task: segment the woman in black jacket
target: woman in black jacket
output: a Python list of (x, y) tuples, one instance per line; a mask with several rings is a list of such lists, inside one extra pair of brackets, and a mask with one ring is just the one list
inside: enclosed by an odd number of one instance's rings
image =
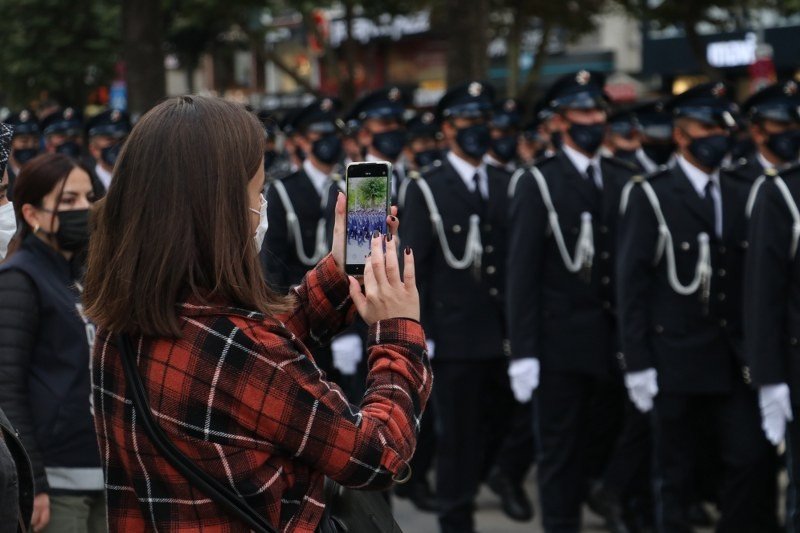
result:
[(32, 522), (33, 531), (63, 531), (67, 524), (78, 524), (78, 528), (69, 531), (101, 531), (105, 529), (104, 483), (90, 403), (91, 390), (89, 369), (90, 347), (94, 339), (94, 326), (85, 319), (80, 301), (82, 258), (88, 239), (88, 213), (93, 198), (90, 175), (65, 155), (47, 154), (31, 160), (20, 173), (15, 183), (15, 210), (18, 232), (0, 269), (0, 406), (17, 429), (33, 464), (36, 494)]

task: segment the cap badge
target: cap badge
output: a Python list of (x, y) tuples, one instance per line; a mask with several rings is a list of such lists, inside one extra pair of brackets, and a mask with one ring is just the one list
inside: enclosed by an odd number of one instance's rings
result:
[(583, 85), (588, 84), (591, 79), (591, 74), (585, 70), (580, 70), (576, 75), (575, 80), (578, 84)]
[(517, 107), (517, 103), (514, 100), (510, 99), (505, 101), (503, 107), (505, 111), (510, 113), (511, 112), (515, 111)]
[(331, 100), (327, 98), (321, 101), (320, 108), (322, 111), (327, 112), (331, 111), (333, 104)]
[(722, 98), (726, 96), (727, 92), (727, 90), (724, 84), (720, 83), (717, 83), (711, 90), (712, 95), (716, 98)]
[(74, 110), (70, 107), (69, 107), (64, 110), (63, 115), (64, 119), (69, 120), (71, 120), (74, 116)]
[(111, 111), (110, 118), (111, 122), (116, 122), (120, 121), (121, 117), (121, 113), (119, 110), (115, 109)]
[(430, 112), (426, 112), (422, 114), (421, 119), (420, 119), (423, 124), (429, 124), (433, 123), (434, 119), (434, 115)]
[(483, 87), (480, 83), (476, 82), (472, 82), (468, 87), (468, 94), (473, 97), (477, 97), (481, 95), (483, 91)]
[(395, 102), (399, 100), (401, 95), (400, 90), (396, 87), (391, 88), (388, 93), (388, 98), (391, 102)]
[(797, 94), (798, 88), (796, 82), (792, 81), (789, 81), (785, 84), (784, 89), (784, 93), (788, 96), (794, 96)]
[(20, 112), (19, 118), (21, 122), (27, 122), (30, 120), (31, 116), (29, 111), (28, 110), (24, 110)]

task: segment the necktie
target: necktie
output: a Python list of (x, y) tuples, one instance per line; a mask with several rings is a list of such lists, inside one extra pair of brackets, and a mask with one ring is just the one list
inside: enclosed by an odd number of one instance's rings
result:
[(485, 210), (486, 202), (481, 192), (480, 187), (480, 175), (477, 171), (473, 177), (473, 185), (474, 183), (473, 196), (475, 197), (476, 203), (479, 209), (478, 214), (481, 216), (483, 216)]
[(597, 178), (597, 177), (594, 165), (590, 164), (586, 170), (586, 177), (590, 182), (598, 191), (602, 191), (602, 186)]
[(703, 200), (704, 208), (707, 218), (711, 225), (714, 234), (716, 234), (716, 207), (712, 193), (715, 185), (714, 182), (709, 179), (704, 189), (705, 193)]

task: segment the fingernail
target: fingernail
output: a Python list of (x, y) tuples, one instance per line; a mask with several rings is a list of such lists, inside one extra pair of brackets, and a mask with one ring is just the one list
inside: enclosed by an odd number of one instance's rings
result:
[(366, 257), (368, 258), (371, 257), (371, 250), (367, 255)]
[(412, 251), (410, 247), (411, 246), (406, 246), (405, 248), (405, 252), (408, 256), (409, 255), (413, 252)]
[(390, 233), (388, 234), (387, 235), (387, 239), (386, 237), (387, 242), (391, 242), (392, 238), (392, 234)]
[(377, 238), (380, 237), (381, 234), (379, 230), (375, 229), (377, 230), (374, 230), (372, 236), (373, 238)]

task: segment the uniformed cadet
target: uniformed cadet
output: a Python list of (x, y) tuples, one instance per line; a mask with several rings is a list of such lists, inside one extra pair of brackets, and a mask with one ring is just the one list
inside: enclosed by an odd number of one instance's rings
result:
[(493, 89), (484, 83), (473, 81), (450, 89), (438, 103), (437, 112), (444, 138), (451, 148), (440, 164), (432, 168), (408, 187), (400, 233), (402, 244), (412, 248), (416, 257), (417, 278), (422, 300), (422, 321), (430, 338), (429, 351), (437, 381), (434, 397), (438, 420), (437, 483), (440, 528), (444, 532), (468, 533), (474, 531), (474, 499), (505, 433), (507, 415), (513, 405), (506, 369), (504, 299), (508, 175), (482, 162), (491, 142), (488, 125), (493, 99)]
[(343, 141), (343, 147), (345, 155), (344, 164), (345, 168), (349, 163), (356, 162), (360, 162), (364, 160), (365, 153), (358, 141), (358, 135), (361, 128), (361, 123), (357, 118), (350, 117), (345, 122)]
[(520, 165), (523, 167), (528, 167), (534, 164), (539, 158), (543, 156), (549, 142), (548, 137), (539, 119), (535, 115), (522, 129), (518, 150), (520, 158)]
[(40, 129), (45, 139), (45, 150), (49, 153), (61, 153), (78, 160), (83, 154), (83, 121), (81, 112), (77, 109), (72, 107), (68, 107), (52, 112), (41, 120)]
[(800, 107), (800, 94), (796, 81), (790, 81), (774, 84), (757, 92), (745, 101), (741, 108), (742, 113), (749, 123), (749, 131), (754, 147), (754, 151), (736, 161), (727, 170), (753, 182), (768, 170), (779, 169), (787, 164), (796, 162), (800, 156), (800, 143), (798, 132), (800, 125), (800, 116), (797, 111)]
[(406, 143), (406, 132), (403, 118), (408, 102), (408, 95), (397, 87), (391, 86), (367, 94), (356, 103), (349, 115), (359, 121), (360, 126), (358, 130), (358, 141), (364, 154), (364, 161), (368, 162), (389, 161), (392, 165), (392, 175), (391, 186), (392, 204), (397, 204), (397, 195), (406, 177), (406, 170), (400, 156)]
[(620, 191), (633, 172), (626, 163), (599, 155), (606, 128), (607, 111), (603, 75), (582, 71), (561, 77), (547, 93), (553, 128), (561, 133), (562, 147), (556, 154), (537, 163), (530, 171), (520, 172), (512, 177), (507, 298), (512, 357), (509, 373), (517, 401), (528, 401), (535, 389), (539, 447), (538, 472), (544, 530), (549, 531), (579, 531), (581, 508), (588, 484), (587, 473), (598, 476), (603, 457), (607, 456), (618, 431), (614, 423), (622, 411), (615, 360), (616, 344), (612, 280), (615, 237)]
[(40, 131), (38, 121), (32, 111), (28, 109), (24, 109), (11, 115), (5, 122), (13, 128), (10, 156), (8, 161), (9, 187), (7, 193), (8, 199), (13, 200), (13, 183), (23, 165), (40, 153)]
[(282, 178), (299, 171), (301, 168), (306, 157), (306, 153), (298, 146), (297, 139), (299, 133), (294, 126), (295, 117), (306, 108), (298, 108), (286, 112), (280, 124), (280, 128), (284, 135), (284, 150), (286, 158), (281, 166), (282, 173), (276, 173), (275, 178)]
[(95, 189), (95, 194), (98, 198), (104, 196), (110, 186), (113, 168), (124, 142), (132, 128), (128, 115), (123, 111), (115, 109), (110, 109), (97, 114), (89, 120), (86, 126), (89, 152), (93, 160), (90, 169), (94, 171), (93, 182)]
[(486, 163), (500, 169), (504, 170), (510, 174), (516, 170), (519, 164), (518, 158), (519, 156), (518, 147), (524, 109), (520, 102), (512, 98), (505, 98), (495, 104), (493, 115), (489, 125), (492, 140), (489, 150), (483, 159)]
[(637, 123), (640, 137), (640, 148), (636, 153), (636, 161), (643, 173), (648, 174), (654, 172), (661, 166), (670, 164), (675, 150), (673, 139), (673, 131), (672, 116), (664, 110), (665, 101), (661, 100), (640, 103), (631, 109)]
[(742, 311), (741, 302), (743, 259), (747, 245), (745, 208), (750, 182), (718, 171), (730, 146), (729, 129), (733, 123), (726, 85), (714, 82), (697, 86), (674, 98), (667, 107), (674, 117), (674, 140), (677, 146), (676, 163), (626, 187), (623, 202), (617, 268), (619, 312), (624, 357), (625, 381), (631, 399), (641, 412), (653, 412), (655, 459), (656, 524), (659, 531), (691, 532), (688, 510), (694, 491), (698, 449), (705, 444), (699, 436), (712, 433), (722, 468), (718, 504), (721, 515), (716, 531), (771, 531), (776, 527), (774, 454), (759, 428), (760, 420), (755, 392), (749, 387), (750, 372), (745, 363), (742, 342)]
[(441, 134), (435, 115), (431, 112), (427, 111), (418, 114), (407, 121), (406, 126), (408, 141), (403, 151), (404, 161), (409, 170), (422, 171), (436, 162), (441, 160), (442, 153), (437, 146), (437, 141)]
[(278, 141), (278, 135), (280, 131), (279, 125), (272, 113), (266, 110), (262, 110), (255, 114), (264, 127), (266, 143), (264, 157), (264, 167), (268, 182), (275, 178), (276, 165), (280, 162), (280, 156), (277, 145)]
[(638, 128), (638, 124), (635, 119), (635, 115), (628, 109), (623, 109), (610, 114), (608, 120), (608, 127), (605, 141), (603, 147), (603, 155), (609, 157), (614, 157), (632, 163), (638, 167), (638, 163), (636, 159), (636, 153), (641, 147), (640, 137)]

